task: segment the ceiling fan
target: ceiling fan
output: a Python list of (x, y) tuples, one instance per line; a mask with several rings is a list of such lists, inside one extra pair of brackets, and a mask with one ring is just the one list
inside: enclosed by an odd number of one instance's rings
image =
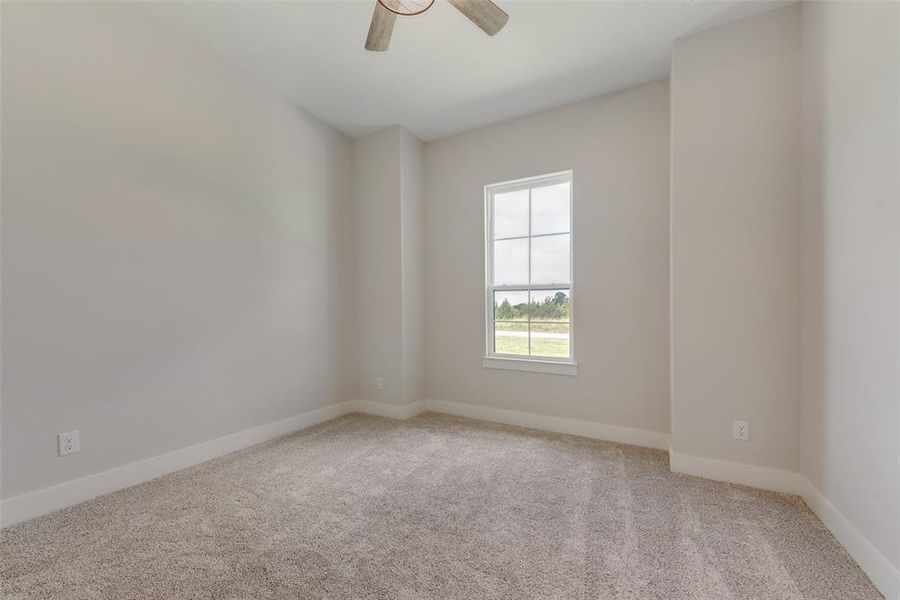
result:
[[(414, 16), (423, 13), (433, 5), (434, 0), (376, 0), (374, 12), (365, 45), (366, 49), (370, 51), (387, 51), (395, 21), (397, 16)], [(502, 29), (510, 16), (490, 0), (449, 0), (447, 1), (491, 37)]]

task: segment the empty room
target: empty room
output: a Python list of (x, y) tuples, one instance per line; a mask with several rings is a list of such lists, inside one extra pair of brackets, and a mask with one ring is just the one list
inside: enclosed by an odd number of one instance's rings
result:
[(900, 600), (900, 1), (220, 0), (0, 1), (0, 597), (12, 600), (429, 600)]

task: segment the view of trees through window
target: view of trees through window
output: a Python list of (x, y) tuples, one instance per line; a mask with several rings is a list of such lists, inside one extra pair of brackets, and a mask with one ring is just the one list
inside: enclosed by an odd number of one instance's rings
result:
[(529, 355), (558, 358), (569, 358), (570, 298), (567, 290), (547, 291), (534, 290), (529, 293), (525, 291), (495, 292), (494, 316), (495, 354)]
[(510, 304), (509, 299), (505, 297), (499, 306), (495, 306), (495, 319), (505, 321), (527, 319), (529, 315), (538, 319), (569, 321), (569, 298), (565, 292), (559, 291), (547, 296), (542, 300), (533, 301), (530, 303)]
[(489, 192), (490, 223), (487, 233), (490, 247), (488, 311), (492, 309), (492, 336), (488, 343), (494, 354), (553, 358), (562, 359), (571, 357), (571, 174), (561, 174), (515, 184), (499, 185)]

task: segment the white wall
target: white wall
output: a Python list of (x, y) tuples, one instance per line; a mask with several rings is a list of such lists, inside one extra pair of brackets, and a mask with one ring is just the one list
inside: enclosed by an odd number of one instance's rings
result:
[[(404, 405), (423, 400), (423, 296), (423, 243), (422, 142), (401, 128), (394, 127), (353, 140), (354, 195), (356, 208), (357, 268), (357, 300), (358, 328), (356, 332), (358, 349), (356, 387), (357, 399)], [(376, 377), (383, 377), (384, 389), (377, 389)]]
[[(425, 144), (426, 199), (426, 394), (429, 399), (474, 404), (661, 432), (668, 432), (668, 277), (669, 121), (668, 86), (664, 81), (652, 83)], [(577, 377), (486, 369), (481, 366), (484, 353), (484, 186), (496, 182), (566, 170), (574, 169), (576, 352), (579, 369)]]
[[(356, 394), (358, 398), (399, 404), (403, 393), (402, 280), (400, 200), (401, 196), (399, 129), (394, 128), (353, 140), (354, 199), (356, 210), (357, 333), (356, 342), (358, 348)], [(379, 376), (384, 378), (384, 390), (378, 390), (374, 382)]]
[(402, 274), (403, 346), (404, 389), (403, 394), (404, 404), (424, 400), (424, 351), (425, 297), (424, 277), (425, 269), (424, 240), (424, 146), (422, 142), (404, 130), (400, 131), (401, 180), (401, 252)]
[[(798, 5), (683, 38), (674, 46), (670, 115), (669, 83), (657, 82), (425, 144), (397, 127), (352, 142), (257, 86), (235, 70), (158, 28), (132, 5), (3, 3), (2, 442), (4, 499), (353, 397), (403, 405), (427, 398), (663, 432), (671, 430), (674, 452), (805, 473), (818, 490), (896, 570), (900, 564), (900, 114), (898, 4), (839, 3)], [(483, 369), (483, 187), (490, 183), (574, 168), (578, 377)], [(57, 459), (55, 433), (76, 427), (82, 433), (82, 453)], [(752, 442), (735, 442), (730, 435), (733, 417), (751, 420)], [(670, 241), (672, 351), (670, 408), (669, 317)], [(385, 376), (385, 390), (375, 390), (375, 375)]]
[(900, 598), (900, 351), (900, 3), (807, 3), (803, 10), (804, 138), (802, 261), (802, 368), (801, 439), (802, 469), (812, 483), (894, 567), (892, 594), (885, 587), (886, 576), (879, 581), (888, 598)]
[[(800, 6), (795, 5), (679, 39), (673, 49), (671, 82), (672, 124), (672, 449), (677, 453), (794, 471), (798, 466), (799, 330), (799, 172), (800, 102), (799, 98)], [(750, 420), (751, 442), (733, 440), (732, 420)]]
[[(109, 3), (3, 3), (2, 14), (2, 211), (2, 287), (3, 357), (2, 392), (3, 494), (6, 498), (351, 398), (353, 381), (344, 374), (353, 360), (353, 227), (350, 188), (350, 143), (343, 135), (259, 88), (237, 71), (166, 32), (134, 7)], [(81, 453), (57, 458), (56, 433), (71, 429), (81, 431)]]

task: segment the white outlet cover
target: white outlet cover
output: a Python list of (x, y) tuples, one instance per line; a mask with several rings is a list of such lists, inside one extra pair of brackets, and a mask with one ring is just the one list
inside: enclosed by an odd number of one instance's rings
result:
[(79, 430), (73, 430), (73, 431), (63, 432), (58, 435), (58, 448), (59, 456), (63, 456), (79, 452), (80, 450)]
[(742, 441), (750, 441), (750, 434), (749, 421), (735, 420), (733, 422), (733, 431), (734, 439)]
[(384, 377), (382, 376), (377, 376), (376, 379), (376, 388), (379, 390), (384, 390)]

